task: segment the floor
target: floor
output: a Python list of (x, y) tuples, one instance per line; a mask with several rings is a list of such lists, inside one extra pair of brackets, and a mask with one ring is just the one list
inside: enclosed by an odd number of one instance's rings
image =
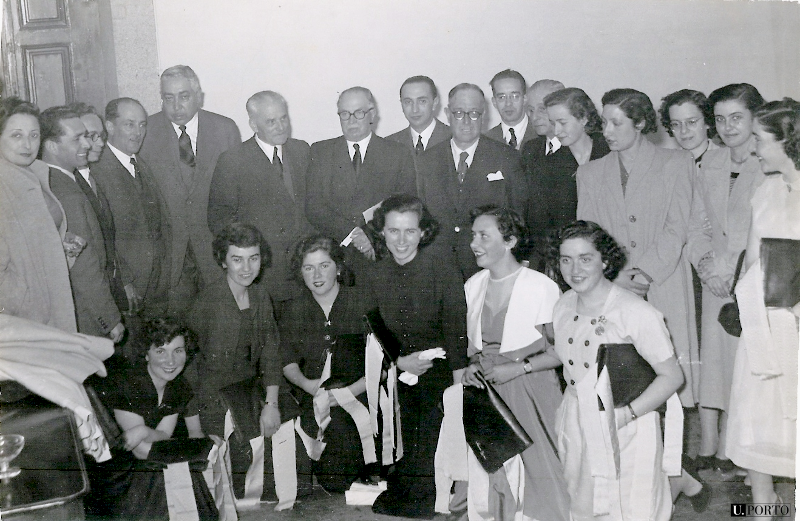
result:
[[(240, 521), (286, 520), (330, 521), (401, 521), (407, 518), (392, 517), (373, 514), (370, 507), (357, 507), (347, 506), (342, 495), (329, 495), (319, 487), (311, 498), (297, 503), (292, 511), (275, 512), (270, 505), (263, 504), (258, 510), (240, 513), (239, 517)], [(743, 482), (741, 477), (737, 479), (732, 476), (724, 476), (718, 471), (705, 470), (700, 472), (700, 476), (713, 488), (712, 497), (708, 509), (702, 513), (695, 513), (688, 498), (679, 497), (675, 505), (672, 521), (727, 521), (731, 519), (731, 503), (747, 503), (752, 501), (749, 488)], [(695, 454), (699, 440), (696, 434), (700, 430), (696, 413), (690, 411), (687, 415), (687, 423), (689, 435), (687, 441), (688, 454)], [(794, 504), (795, 486), (794, 482), (776, 484), (777, 490), (786, 503)], [(444, 521), (446, 516), (440, 515), (434, 521)], [(731, 477), (733, 481), (724, 481)]]

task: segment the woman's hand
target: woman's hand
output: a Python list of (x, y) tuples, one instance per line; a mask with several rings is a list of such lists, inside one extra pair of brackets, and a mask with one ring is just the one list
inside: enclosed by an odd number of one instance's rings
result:
[(482, 383), (478, 379), (475, 375), (480, 372), (480, 365), (476, 363), (469, 365), (464, 371), (462, 379), (462, 383), (465, 385), (469, 385), (483, 389), (484, 387)]
[(146, 440), (150, 433), (150, 429), (146, 426), (141, 424), (124, 431), (125, 444), (124, 445), (125, 450), (132, 451), (141, 443)]
[(712, 275), (702, 281), (714, 295), (719, 298), (726, 298), (730, 297), (730, 291), (728, 285), (724, 282), (722, 278), (716, 275)]
[(267, 403), (263, 408), (260, 417), (261, 434), (265, 437), (270, 437), (276, 433), (280, 426), (280, 412), (277, 403)]
[(646, 296), (650, 285), (634, 281), (633, 278), (637, 275), (643, 274), (639, 268), (629, 268), (631, 269), (622, 270), (614, 282), (621, 287), (630, 291), (643, 298)]
[(506, 364), (496, 365), (484, 374), (486, 381), (493, 384), (503, 384), (525, 374), (525, 371), (522, 363), (504, 363)]
[(419, 357), (419, 351), (406, 356), (399, 357), (397, 361), (397, 366), (400, 370), (420, 376), (433, 366), (433, 360), (421, 360)]

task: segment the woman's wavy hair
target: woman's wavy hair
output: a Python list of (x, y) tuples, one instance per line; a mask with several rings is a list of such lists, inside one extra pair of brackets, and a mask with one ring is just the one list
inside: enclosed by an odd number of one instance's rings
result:
[(800, 102), (787, 97), (780, 101), (774, 101), (764, 104), (755, 111), (754, 116), (757, 121), (766, 131), (775, 136), (775, 140), (781, 143), (784, 151), (793, 163), (796, 169), (800, 170)]
[(709, 95), (708, 100), (713, 114), (714, 107), (721, 102), (735, 100), (739, 101), (752, 113), (766, 102), (763, 97), (753, 85), (745, 83), (730, 84), (715, 90)]
[(582, 89), (576, 88), (566, 88), (561, 90), (550, 93), (544, 98), (543, 102), (546, 107), (551, 107), (557, 105), (563, 105), (567, 107), (572, 116), (578, 119), (586, 118), (587, 122), (584, 127), (586, 133), (596, 133), (602, 131), (602, 119), (596, 109), (595, 105), (591, 99)]
[(382, 233), (388, 213), (394, 211), (400, 213), (413, 212), (418, 216), (421, 233), (419, 248), (423, 248), (433, 242), (438, 234), (440, 226), (437, 220), (432, 216), (427, 208), (419, 198), (406, 194), (396, 194), (384, 200), (379, 208), (375, 210), (373, 217), (368, 226), (368, 233), (375, 249), (377, 259), (381, 259), (390, 254)]
[(707, 137), (711, 138), (716, 135), (716, 131), (713, 108), (707, 97), (700, 91), (688, 89), (683, 89), (669, 94), (662, 99), (662, 103), (659, 109), (661, 124), (670, 136), (675, 137), (670, 127), (671, 117), (670, 119), (669, 111), (672, 106), (681, 105), (685, 103), (690, 103), (696, 106), (703, 116), (704, 121), (707, 126)]
[(8, 120), (13, 116), (19, 114), (31, 115), (40, 123), (40, 112), (37, 106), (29, 102), (22, 100), (17, 97), (0, 98), (0, 134), (4, 131)]
[(240, 248), (247, 248), (255, 246), (259, 247), (261, 258), (261, 270), (257, 279), (262, 276), (264, 269), (271, 267), (271, 250), (266, 240), (258, 229), (254, 226), (249, 224), (235, 223), (231, 223), (221, 230), (214, 239), (212, 245), (213, 256), (218, 265), (222, 268), (230, 246), (234, 246)]
[(145, 356), (151, 348), (160, 347), (169, 343), (178, 337), (184, 337), (185, 347), (187, 357), (186, 362), (188, 364), (198, 350), (196, 334), (190, 328), (179, 322), (169, 318), (157, 318), (144, 320), (141, 336), (137, 346), (138, 359), (143, 360)]
[(302, 274), (302, 267), (305, 256), (317, 251), (322, 251), (328, 254), (328, 255), (335, 264), (337, 269), (337, 279), (341, 285), (352, 286), (354, 283), (354, 277), (352, 272), (348, 267), (345, 261), (345, 250), (336, 240), (321, 234), (316, 234), (302, 239), (295, 245), (289, 266), (291, 276), (297, 281), (305, 287), (304, 280)]
[(477, 207), (470, 211), (471, 223), (473, 224), (478, 217), (485, 216), (490, 216), (494, 218), (497, 224), (498, 229), (506, 242), (513, 237), (517, 239), (517, 244), (510, 250), (516, 260), (520, 262), (528, 258), (532, 248), (532, 243), (527, 226), (521, 216), (512, 209), (491, 204)]
[(603, 273), (607, 279), (613, 281), (625, 265), (627, 257), (625, 251), (608, 232), (596, 223), (591, 221), (578, 220), (565, 225), (552, 235), (548, 241), (547, 258), (548, 268), (556, 275), (558, 284), (562, 285), (566, 283), (561, 275), (560, 266), (560, 247), (563, 242), (570, 239), (582, 238), (590, 242), (601, 255), (602, 261), (606, 264)]
[(653, 133), (657, 131), (657, 118), (655, 110), (649, 97), (642, 92), (633, 89), (625, 88), (609, 90), (603, 96), (601, 101), (603, 106), (608, 105), (617, 105), (635, 125), (644, 122), (644, 126), (641, 131), (642, 134)]

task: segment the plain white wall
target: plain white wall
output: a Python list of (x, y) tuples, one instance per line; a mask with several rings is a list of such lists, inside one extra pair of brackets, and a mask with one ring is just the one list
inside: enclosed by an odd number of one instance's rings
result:
[[(424, 73), (435, 79), (445, 107), (447, 90), (459, 82), (477, 83), (490, 98), (489, 80), (497, 72), (508, 67), (520, 71), (530, 83), (541, 78), (557, 78), (569, 86), (582, 87), (598, 104), (603, 93), (611, 88), (630, 87), (647, 92), (658, 109), (661, 97), (680, 88), (695, 88), (707, 92), (731, 82), (752, 82), (768, 100), (788, 96), (800, 99), (800, 5), (793, 2), (736, 2), (717, 0), (403, 0), (234, 0), (154, 0), (160, 70), (179, 63), (191, 65), (200, 77), (207, 109), (227, 115), (238, 123), (244, 138), (251, 136), (244, 104), (253, 92), (268, 89), (278, 91), (288, 99), (295, 137), (312, 142), (341, 134), (335, 106), (339, 91), (358, 84), (370, 88), (377, 99), (380, 118), (376, 132), (385, 136), (407, 126), (398, 101), (398, 87), (406, 77)], [(490, 107), (490, 125), (500, 122), (495, 110)]]

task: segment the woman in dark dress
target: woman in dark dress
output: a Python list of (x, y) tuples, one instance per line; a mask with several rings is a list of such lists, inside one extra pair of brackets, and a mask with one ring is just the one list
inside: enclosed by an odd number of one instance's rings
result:
[[(172, 438), (179, 417), (184, 417), (190, 438), (204, 438), (200, 420), (192, 400), (194, 393), (182, 373), (185, 366), (196, 350), (193, 333), (181, 325), (165, 320), (154, 320), (145, 323), (140, 355), (134, 363), (119, 367), (117, 373), (109, 375), (104, 394), (106, 404), (113, 409), (114, 416), (122, 431), (124, 447), (114, 449), (112, 461), (103, 467), (101, 481), (93, 481), (93, 496), (89, 513), (119, 519), (168, 520), (169, 516), (164, 477), (160, 464), (147, 461), (154, 443)], [(200, 519), (217, 519), (218, 513), (201, 472), (192, 471), (191, 478)]]
[[(324, 429), (324, 450), (312, 467), (320, 485), (330, 492), (344, 492), (363, 470), (367, 458), (371, 464), (376, 461), (374, 443), (369, 451), (362, 450), (359, 433), (353, 419), (340, 405), (330, 391), (324, 391), (331, 385), (344, 388), (366, 407), (366, 389), (364, 379), (364, 351), (365, 341), (363, 315), (369, 307), (366, 299), (353, 287), (344, 262), (344, 249), (332, 239), (319, 234), (302, 240), (296, 247), (290, 263), (291, 272), (308, 288), (299, 298), (290, 301), (281, 313), (280, 326), (284, 376), (292, 385), (292, 391), (299, 405), (302, 428), (311, 438), (315, 438), (320, 428), (315, 415), (315, 401), (326, 400), (330, 408), (330, 422)], [(360, 348), (361, 356), (352, 358), (347, 355)], [(330, 358), (327, 372), (325, 362)]]
[[(224, 228), (216, 237), (212, 246), (215, 259), (225, 272), (225, 278), (211, 284), (198, 294), (189, 315), (189, 326), (197, 333), (199, 350), (196, 362), (197, 391), (200, 404), (200, 418), (203, 429), (208, 434), (223, 437), (227, 407), (219, 390), (225, 387), (257, 376), (265, 402), (260, 412), (259, 422), (260, 434), (268, 440), (281, 425), (277, 391), (282, 380), (277, 328), (269, 295), (263, 286), (257, 282), (262, 269), (270, 263), (269, 247), (258, 229), (250, 225), (234, 223)], [(239, 496), (243, 491), (245, 476), (252, 459), (250, 443), (231, 436), (229, 440), (234, 492)], [(276, 499), (270, 473), (266, 473), (264, 489), (270, 499)], [(265, 449), (265, 461), (271, 461), (271, 451)], [(271, 468), (271, 463), (267, 463), (265, 468)]]
[[(401, 343), (401, 351), (397, 362), (398, 370), (418, 376), (416, 385), (398, 382), (404, 455), (388, 478), (388, 489), (377, 498), (372, 511), (380, 514), (419, 518), (433, 518), (435, 501), (434, 460), (443, 413), (440, 408), (443, 390), (459, 381), (466, 366), (466, 304), (461, 277), (454, 262), (433, 254), (427, 247), (435, 238), (438, 225), (418, 197), (398, 195), (386, 199), (375, 213), (371, 226), (375, 233), (380, 259), (368, 273), (370, 292), (385, 322)], [(446, 358), (427, 360), (420, 353), (438, 347), (445, 349)]]

